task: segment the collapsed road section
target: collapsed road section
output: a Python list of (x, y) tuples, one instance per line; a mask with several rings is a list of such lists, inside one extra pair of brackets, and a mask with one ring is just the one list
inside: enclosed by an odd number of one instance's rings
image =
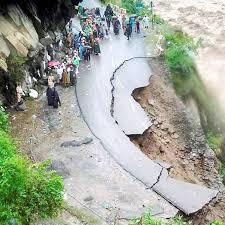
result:
[[(148, 69), (141, 70), (145, 67), (146, 59), (144, 58), (132, 58), (132, 60), (126, 60), (126, 63), (121, 64), (122, 66), (115, 70), (112, 77), (115, 79), (111, 81), (113, 93), (112, 96), (114, 103), (110, 105), (115, 108), (110, 110), (113, 111), (117, 121), (119, 120), (118, 125), (121, 126), (120, 123), (122, 123), (121, 129), (126, 130), (126, 134), (138, 134), (140, 128), (137, 130), (136, 128), (137, 133), (131, 133), (131, 131), (135, 131), (136, 124), (140, 121), (141, 117), (140, 118), (141, 113), (137, 113), (135, 116), (135, 112), (139, 112), (139, 106), (137, 111), (135, 108), (136, 104), (132, 105), (132, 103), (134, 100), (131, 94), (134, 89), (148, 85), (146, 83), (146, 79), (149, 79), (150, 73), (147, 74)], [(166, 169), (165, 169), (159, 164), (161, 167), (161, 171), (155, 184), (150, 187), (162, 196), (172, 204), (182, 211), (186, 214), (190, 214), (195, 212), (202, 208), (206, 204), (218, 194), (218, 191), (209, 189), (205, 187), (198, 185), (176, 180), (177, 179), (170, 178)], [(140, 179), (143, 183), (147, 184), (149, 178), (148, 176), (147, 180)], [(143, 164), (142, 173), (147, 173), (145, 172), (149, 170), (145, 170)], [(127, 106), (122, 108), (122, 101)], [(127, 121), (124, 123), (121, 119), (125, 120)], [(128, 125), (124, 129), (124, 124)], [(136, 66), (135, 70), (132, 65)], [(130, 81), (134, 79), (137, 81)], [(134, 175), (136, 178), (136, 174), (131, 174)], [(132, 116), (132, 122), (130, 119)], [(144, 114), (144, 110), (142, 109), (142, 110)], [(131, 170), (125, 168), (129, 171)], [(132, 97), (132, 101), (130, 100)]]

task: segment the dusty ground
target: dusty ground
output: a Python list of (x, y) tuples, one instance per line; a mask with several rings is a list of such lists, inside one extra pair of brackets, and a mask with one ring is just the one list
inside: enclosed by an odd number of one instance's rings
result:
[[(141, 136), (132, 136), (131, 138), (133, 142), (141, 148), (144, 153), (148, 155), (152, 159), (160, 159), (172, 165), (170, 172), (171, 176), (182, 180), (205, 185), (223, 190), (223, 186), (217, 171), (217, 165), (215, 156), (212, 150), (208, 148), (203, 132), (199, 123), (195, 119), (191, 112), (186, 111), (184, 106), (171, 87), (166, 77), (167, 71), (163, 64), (160, 60), (154, 59), (150, 61), (153, 71), (153, 75), (151, 78), (149, 86), (141, 89), (135, 90), (133, 94), (135, 98), (149, 114), (153, 121), (154, 125), (150, 128)], [(221, 195), (223, 199), (218, 199), (210, 206), (206, 207), (197, 215), (193, 216), (193, 224), (205, 224), (215, 219), (219, 219), (225, 222), (225, 215), (224, 211), (225, 205), (225, 195)]]
[(225, 103), (224, 105), (225, 97), (224, 83), (225, 77), (225, 41), (224, 37), (225, 33), (225, 0), (201, 0), (197, 1), (191, 0), (161, 0), (157, 1), (154, 1), (155, 6), (154, 10), (171, 24), (179, 27), (195, 38), (203, 38), (203, 48), (200, 49), (197, 57), (196, 55), (196, 61), (199, 72), (204, 83), (212, 93), (219, 101), (225, 112)]

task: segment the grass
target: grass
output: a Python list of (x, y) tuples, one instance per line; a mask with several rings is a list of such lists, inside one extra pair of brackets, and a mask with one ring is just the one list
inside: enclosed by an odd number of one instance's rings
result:
[(223, 222), (219, 221), (214, 221), (214, 222), (210, 224), (212, 225), (225, 225)]
[(150, 212), (146, 212), (142, 217), (133, 219), (130, 224), (131, 225), (188, 225), (188, 223), (184, 221), (182, 217), (177, 217), (167, 220), (163, 220), (152, 216)]
[(218, 134), (217, 135), (212, 132), (208, 132), (206, 136), (207, 137), (207, 141), (210, 148), (214, 150), (214, 151), (220, 153), (218, 152), (221, 147), (222, 143), (223, 143), (223, 139), (224, 139), (222, 135)]
[[(147, 212), (142, 216), (138, 218), (133, 219), (130, 224), (131, 225), (188, 225), (189, 223), (184, 220), (181, 216), (177, 216), (173, 218), (169, 219), (163, 219), (157, 218), (152, 216), (150, 212)], [(225, 225), (223, 222), (219, 221), (215, 221), (210, 224), (206, 224), (209, 225)]]

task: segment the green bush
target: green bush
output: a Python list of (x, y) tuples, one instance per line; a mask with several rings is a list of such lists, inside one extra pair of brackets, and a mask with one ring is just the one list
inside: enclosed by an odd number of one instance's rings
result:
[(155, 24), (160, 24), (161, 25), (165, 23), (165, 22), (160, 16), (156, 15), (154, 15), (153, 20)]
[(207, 137), (207, 141), (210, 148), (216, 151), (216, 150), (220, 149), (223, 139), (224, 138), (220, 135), (217, 135), (212, 132), (208, 132), (206, 136)]
[(0, 130), (0, 166), (8, 159), (9, 159), (15, 156), (16, 154), (16, 148), (10, 136), (5, 132)]
[(0, 167), (0, 200), (1, 204), (0, 209), (0, 224), (6, 224), (10, 219), (14, 218), (23, 225), (30, 224), (30, 222), (36, 221), (37, 219), (49, 217), (53, 217), (57, 215), (62, 206), (63, 200), (62, 195), (63, 185), (62, 178), (57, 175), (56, 173), (51, 171), (47, 172), (46, 168), (49, 165), (45, 162), (38, 164), (32, 164), (29, 160), (17, 155), (5, 161)]
[(135, 3), (134, 0), (121, 0), (121, 7), (126, 9), (127, 11), (127, 13), (132, 14), (136, 13)]
[(193, 60), (189, 55), (187, 50), (184, 46), (180, 46), (174, 45), (172, 46), (167, 48), (165, 52), (165, 54), (166, 62), (169, 67), (171, 71), (178, 73), (183, 76), (187, 76), (193, 73), (194, 71), (194, 64)]
[(225, 225), (223, 222), (217, 221), (213, 221), (215, 222), (211, 223), (211, 225)]
[(0, 105), (0, 130), (2, 130), (6, 132), (7, 132), (9, 128), (8, 119), (8, 115), (6, 113), (4, 108)]
[(0, 186), (0, 225), (8, 225), (11, 219), (15, 219), (20, 225), (27, 225), (34, 221), (41, 218), (52, 217), (57, 215), (62, 206), (63, 200), (63, 183), (62, 178), (52, 171), (47, 171), (50, 161), (45, 161), (38, 164), (34, 164), (29, 160), (17, 153), (17, 147), (8, 133), (8, 117), (2, 107), (0, 109)]
[(186, 76), (191, 75), (196, 72), (196, 67), (193, 59), (191, 55), (192, 52), (195, 52), (197, 47), (193, 41), (193, 39), (191, 38), (186, 34), (181, 31), (176, 31), (171, 34), (165, 36), (167, 43), (165, 51), (165, 56), (166, 62), (170, 69), (172, 73), (178, 73), (182, 76)]

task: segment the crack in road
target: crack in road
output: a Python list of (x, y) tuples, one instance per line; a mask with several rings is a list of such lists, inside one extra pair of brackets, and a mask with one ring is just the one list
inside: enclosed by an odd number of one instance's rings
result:
[[(144, 57), (134, 57), (124, 60), (113, 72), (111, 77), (110, 78), (110, 82), (112, 87), (111, 92), (111, 98), (110, 113), (113, 118), (114, 118), (114, 108), (115, 98), (114, 94), (115, 88), (114, 83), (113, 83), (115, 79), (115, 76), (119, 69), (123, 66), (124, 66), (124, 64), (132, 60), (139, 59), (150, 59), (154, 57), (148, 57), (142, 56)], [(149, 189), (153, 189), (154, 186), (159, 182), (162, 175), (163, 171), (165, 168), (163, 168), (159, 163), (155, 163), (158, 164), (161, 168), (161, 170), (159, 174), (155, 183), (150, 187), (149, 188)], [(117, 123), (116, 119), (115, 122)]]
[(111, 100), (110, 113), (113, 118), (114, 118), (114, 106), (115, 98), (114, 94), (115, 88), (113, 81), (115, 80), (115, 75), (117, 72), (125, 63), (135, 59), (150, 59), (155, 57), (149, 57), (145, 56), (141, 57), (141, 56), (139, 57), (134, 57), (124, 60), (113, 72), (112, 76), (110, 78), (110, 82), (112, 87), (111, 92)]
[(159, 164), (157, 163), (161, 168), (161, 170), (158, 177), (156, 182), (149, 188), (151, 189), (155, 190), (153, 189), (156, 184), (160, 181), (163, 171), (164, 170), (166, 169), (164, 168)]

